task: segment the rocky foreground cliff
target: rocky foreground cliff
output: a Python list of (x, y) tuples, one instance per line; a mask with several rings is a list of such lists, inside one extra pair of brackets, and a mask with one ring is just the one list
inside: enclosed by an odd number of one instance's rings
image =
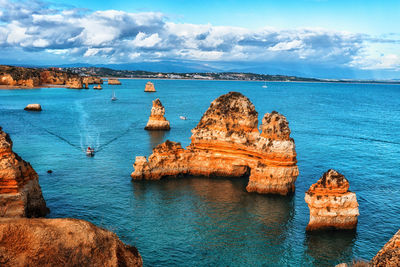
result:
[(0, 266), (66, 266), (108, 266), (112, 267), (123, 266), (142, 266), (143, 264), (141, 256), (136, 248), (122, 243), (114, 233), (100, 228), (86, 221), (74, 219), (30, 219), (2, 218), (0, 221)]
[(148, 160), (142, 156), (137, 157), (134, 166), (134, 171), (130, 176), (135, 180), (156, 180), (169, 176), (177, 177), (182, 175), (205, 176), (238, 177), (249, 176), (249, 182), (246, 188), (248, 192), (269, 193), (285, 195), (295, 191), (295, 182), (298, 175), (298, 171), (294, 141), (290, 136), (290, 130), (286, 118), (281, 114), (274, 112), (265, 114), (260, 127), (261, 133), (258, 129), (258, 114), (250, 100), (242, 94), (235, 92), (230, 92), (214, 100), (197, 125), (192, 131), (191, 144), (184, 150), (179, 143), (168, 141), (159, 145), (153, 149), (153, 153)]
[(0, 65), (0, 85), (11, 87), (33, 88), (42, 86), (57, 85), (64, 86), (69, 88), (78, 89), (87, 88), (87, 84), (98, 83), (102, 83), (101, 79), (97, 77), (82, 77), (77, 74), (60, 70), (56, 68), (45, 69), (35, 68), (30, 68), (10, 66)]
[(49, 211), (49, 210), (46, 206), (38, 180), (38, 175), (28, 162), (24, 161), (20, 156), (12, 151), (12, 146), (13, 144), (8, 134), (2, 131), (0, 126), (0, 217), (41, 217), (46, 215)]
[(349, 182), (343, 175), (334, 170), (330, 169), (314, 184), (308, 190), (305, 195), (305, 200), (308, 205), (310, 212), (310, 219), (307, 228), (308, 231), (326, 229), (354, 229), (357, 225), (359, 213), (357, 198), (354, 192), (349, 191)]

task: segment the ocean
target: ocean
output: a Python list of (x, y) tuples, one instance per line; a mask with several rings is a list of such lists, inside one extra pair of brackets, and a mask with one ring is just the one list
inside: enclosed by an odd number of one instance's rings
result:
[[(154, 80), (157, 93), (144, 93), (145, 80), (121, 80), (122, 86), (103, 85), (103, 90), (76, 90), (61, 88), (46, 88), (30, 90), (0, 90), (0, 126), (11, 135), (15, 151), (37, 171), (45, 200), (51, 211), (49, 218), (69, 217), (83, 219), (115, 232), (123, 242), (138, 247), (146, 266), (329, 266), (358, 259), (370, 260), (400, 227), (400, 85), (322, 83), (270, 82), (262, 89), (263, 82), (227, 81)], [(248, 193), (244, 190), (248, 179), (208, 178), (195, 177), (132, 182), (130, 176), (136, 156), (149, 156), (154, 146), (166, 140), (181, 142), (184, 147), (190, 143), (191, 129), (195, 127), (213, 99), (230, 91), (237, 91), (247, 96), (254, 104), (259, 114), (259, 123), (265, 113), (275, 110), (286, 116), (296, 145), (299, 172), (295, 194), (288, 197)], [(330, 168), (340, 171), (350, 181), (350, 190), (356, 193), (360, 212), (357, 230), (311, 233), (304, 232), (310, 216), (304, 199), (305, 191)], [(149, 132), (144, 130), (154, 98), (159, 98), (166, 109), (166, 118), (171, 122), (171, 132)], [(40, 103), (44, 111), (37, 113), (22, 110), (28, 103)], [(87, 146), (94, 146), (97, 152), (94, 158), (87, 157), (84, 152)], [(110, 100), (113, 89), (118, 99), (115, 103)], [(181, 120), (179, 116), (186, 116), (188, 120)]]

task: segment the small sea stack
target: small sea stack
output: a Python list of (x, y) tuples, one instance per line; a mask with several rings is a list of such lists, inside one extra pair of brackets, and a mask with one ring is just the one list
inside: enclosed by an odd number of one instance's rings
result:
[(160, 100), (157, 98), (157, 99), (153, 101), (153, 104), (148, 122), (145, 128), (145, 130), (155, 131), (160, 130), (170, 130), (170, 122), (164, 117), (165, 113), (165, 109), (162, 104)]
[(150, 82), (147, 82), (145, 86), (145, 90), (143, 91), (148, 92), (156, 92), (155, 88), (153, 83), (149, 81)]
[(24, 110), (31, 111), (42, 111), (42, 109), (40, 104), (28, 104), (24, 109)]
[(0, 126), (0, 209), (0, 217), (41, 217), (46, 215), (49, 211), (49, 210), (46, 206), (39, 183), (38, 175), (28, 162), (24, 161), (20, 156), (12, 151), (13, 144), (9, 135), (2, 131)]
[(376, 255), (371, 261), (369, 266), (384, 267), (396, 267), (400, 266), (400, 229), (384, 246)]
[(323, 175), (316, 183), (312, 185), (305, 194), (305, 200), (308, 205), (310, 212), (310, 219), (306, 229), (308, 231), (330, 229), (355, 229), (357, 225), (359, 213), (358, 204), (355, 193), (350, 191), (349, 190), (349, 182), (343, 175), (332, 169), (326, 171)]
[(121, 85), (121, 82), (117, 79), (110, 78), (109, 80), (108, 78), (108, 84), (111, 85)]
[(102, 89), (102, 87), (99, 83), (97, 86), (96, 84), (93, 88), (93, 89), (100, 90)]
[(258, 114), (250, 100), (245, 96), (237, 92), (231, 92), (215, 99), (204, 114), (196, 127), (192, 129), (191, 144), (185, 149), (177, 142), (166, 141), (153, 149), (153, 154), (149, 156), (148, 160), (144, 157), (137, 157), (134, 166), (135, 171), (131, 174), (132, 180), (158, 180), (162, 178), (171, 176), (175, 177), (189, 175), (193, 176), (218, 177), (248, 177), (249, 181), (246, 188), (248, 192), (256, 192), (262, 194), (274, 194), (287, 195), (294, 192), (298, 171), (294, 140), (290, 136), (290, 130), (286, 118), (281, 114), (275, 111), (265, 114), (264, 119), (260, 127), (262, 132), (258, 131)]

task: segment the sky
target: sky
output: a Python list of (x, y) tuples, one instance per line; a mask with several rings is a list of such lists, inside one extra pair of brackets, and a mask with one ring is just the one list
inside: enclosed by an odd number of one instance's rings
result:
[(323, 78), (400, 79), (400, 0), (373, 0), (282, 0), (278, 1), (258, 0), (249, 1), (227, 0), (214, 1), (208, 0), (177, 0), (173, 1), (161, 0), (124, 1), (82, 0), (43, 1), (35, 0), (20, 1), (0, 0), (0, 50), (0, 64), (35, 65), (89, 64), (158, 71), (243, 71), (270, 74), (281, 74)]

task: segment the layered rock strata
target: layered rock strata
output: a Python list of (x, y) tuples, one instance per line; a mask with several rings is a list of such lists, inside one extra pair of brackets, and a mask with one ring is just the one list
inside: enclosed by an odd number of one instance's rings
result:
[(286, 118), (281, 114), (274, 112), (265, 114), (260, 128), (261, 134), (257, 128), (258, 124), (258, 114), (253, 105), (248, 98), (237, 92), (231, 92), (214, 100), (197, 125), (192, 131), (191, 144), (184, 150), (179, 143), (168, 141), (155, 147), (152, 154), (147, 161), (145, 157), (137, 157), (134, 166), (134, 171), (130, 176), (135, 180), (145, 179), (150, 180), (157, 180), (167, 176), (175, 176), (185, 175), (235, 177), (249, 176), (249, 182), (246, 188), (248, 192), (269, 193), (287, 195), (295, 190), (294, 184), (298, 175), (298, 171), (294, 141), (290, 136), (290, 131)]
[(400, 266), (400, 229), (384, 246), (370, 262), (371, 266), (382, 267), (396, 267)]
[(145, 90), (143, 91), (148, 92), (156, 92), (155, 88), (153, 83), (149, 81), (150, 82), (147, 82), (145, 86)]
[(308, 231), (326, 229), (354, 229), (357, 225), (359, 212), (357, 199), (355, 193), (349, 191), (349, 181), (342, 175), (334, 170), (330, 169), (314, 184), (309, 188), (305, 195), (305, 200), (308, 205), (310, 212), (310, 219), (306, 230)]
[(28, 104), (24, 109), (24, 110), (31, 111), (42, 111), (42, 109), (40, 104)]
[(0, 126), (0, 217), (38, 217), (45, 216), (49, 211), (47, 207), (40, 188), (37, 174), (28, 162), (26, 162), (11, 150), (13, 144), (8, 134), (2, 131)]
[(148, 122), (145, 128), (147, 130), (170, 130), (170, 122), (164, 117), (165, 113), (165, 109), (160, 100), (157, 97), (157, 99), (153, 101), (153, 104)]
[(126, 245), (112, 232), (102, 229), (86, 221), (74, 219), (38, 219), (4, 218), (0, 220), (0, 266), (7, 266), (111, 266), (142, 266), (143, 262), (138, 250), (134, 247)]
[(108, 84), (111, 85), (121, 85), (121, 82), (117, 79), (108, 79)]

